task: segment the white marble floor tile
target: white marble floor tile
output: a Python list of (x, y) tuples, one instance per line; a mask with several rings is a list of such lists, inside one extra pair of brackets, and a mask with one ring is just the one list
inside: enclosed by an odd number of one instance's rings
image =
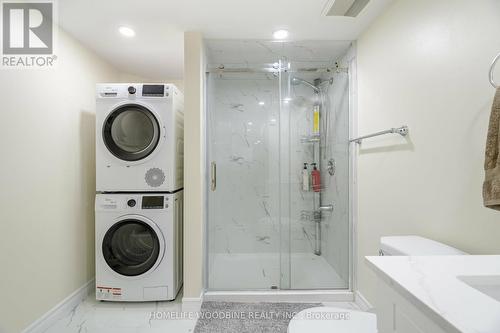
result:
[[(110, 302), (102, 302), (95, 300), (94, 294), (90, 296), (77, 306), (73, 310), (70, 314), (57, 322), (44, 333), (111, 333), (115, 332), (126, 333), (163, 333), (167, 332), (176, 333), (188, 333), (193, 332), (196, 321), (195, 319), (167, 319), (165, 314), (174, 313), (182, 313), (181, 299), (183, 295), (179, 295), (175, 301), (169, 302), (120, 303)], [(156, 313), (156, 317), (151, 315)]]
[[(196, 313), (183, 312), (181, 301), (182, 295), (181, 293), (175, 301), (169, 302), (120, 303), (110, 302), (103, 302), (95, 300), (95, 296), (91, 295), (81, 303), (73, 309), (71, 313), (58, 321), (43, 333), (161, 333), (193, 333), (196, 322)], [(322, 305), (347, 309), (360, 310), (355, 303), (347, 302), (326, 302)], [(193, 318), (180, 318), (180, 316), (192, 314)], [(170, 315), (177, 318), (166, 318)]]

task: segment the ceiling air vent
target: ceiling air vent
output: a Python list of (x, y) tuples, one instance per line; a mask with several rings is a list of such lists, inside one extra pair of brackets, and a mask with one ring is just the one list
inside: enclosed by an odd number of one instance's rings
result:
[(329, 0), (325, 8), (324, 12), (326, 16), (338, 16), (357, 17), (359, 13), (363, 10), (370, 1), (371, 0)]

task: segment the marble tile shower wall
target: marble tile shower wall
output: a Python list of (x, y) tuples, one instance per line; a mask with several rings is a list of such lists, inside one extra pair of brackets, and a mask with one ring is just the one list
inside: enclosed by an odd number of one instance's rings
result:
[[(330, 118), (323, 117), (321, 121), (326, 123), (328, 136), (325, 140), (325, 147), (321, 155), (322, 175), (322, 183), (325, 189), (322, 194), (323, 204), (334, 204), (334, 212), (329, 215), (325, 214), (322, 223), (322, 254), (329, 263), (346, 283), (349, 281), (350, 218), (349, 213), (350, 206), (349, 199), (349, 113), (349, 79), (347, 73), (338, 73), (333, 76), (334, 80), (328, 91), (327, 102), (330, 112)], [(330, 176), (326, 168), (328, 161), (333, 158), (335, 162), (336, 170), (334, 175)]]
[[(213, 139), (209, 144), (210, 156), (217, 161), (217, 190), (211, 193), (211, 210), (216, 216), (210, 216), (209, 233), (209, 251), (211, 255), (219, 253), (275, 253), (280, 251), (279, 198), (279, 119), (279, 88), (277, 78), (270, 74), (259, 74), (255, 77), (228, 75), (221, 77), (211, 76), (209, 82), (209, 124)], [(313, 252), (314, 226), (312, 222), (301, 220), (301, 212), (313, 210), (312, 193), (300, 192), (300, 175), (302, 163), (312, 161), (312, 148), (300, 143), (302, 136), (307, 134), (312, 125), (310, 111), (312, 107), (311, 92), (299, 87), (296, 96), (292, 102), (291, 123), (296, 125), (291, 127), (291, 156), (301, 160), (292, 160), (291, 165), (292, 174), (297, 176), (292, 181), (290, 212), (291, 242), (292, 252)]]
[(227, 69), (234, 66), (239, 68), (249, 66), (252, 64), (274, 63), (284, 56), (295, 63), (305, 65), (306, 67), (312, 64), (319, 67), (334, 67), (336, 60), (344, 56), (344, 55), (351, 45), (351, 41), (297, 41), (285, 42), (250, 40), (209, 40), (207, 43), (207, 57), (212, 65), (224, 64)]

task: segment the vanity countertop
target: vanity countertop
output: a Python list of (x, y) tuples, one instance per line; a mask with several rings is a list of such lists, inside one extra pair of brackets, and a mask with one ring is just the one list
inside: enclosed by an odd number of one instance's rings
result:
[(496, 281), (500, 281), (500, 255), (482, 256), (465, 255), (461, 256), (374, 256), (365, 257), (369, 266), (379, 277), (393, 286), (398, 292), (435, 322), (451, 332), (500, 333), (500, 302), (470, 286), (461, 280), (470, 277), (481, 279), (487, 277)]

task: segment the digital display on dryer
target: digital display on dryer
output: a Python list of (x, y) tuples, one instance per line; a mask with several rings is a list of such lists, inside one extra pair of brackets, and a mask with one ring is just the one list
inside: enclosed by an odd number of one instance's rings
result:
[(164, 95), (164, 90), (165, 86), (163, 85), (143, 85), (142, 91), (142, 95), (145, 96), (163, 97)]
[(142, 201), (142, 209), (163, 209), (164, 200), (164, 196), (143, 196)]

